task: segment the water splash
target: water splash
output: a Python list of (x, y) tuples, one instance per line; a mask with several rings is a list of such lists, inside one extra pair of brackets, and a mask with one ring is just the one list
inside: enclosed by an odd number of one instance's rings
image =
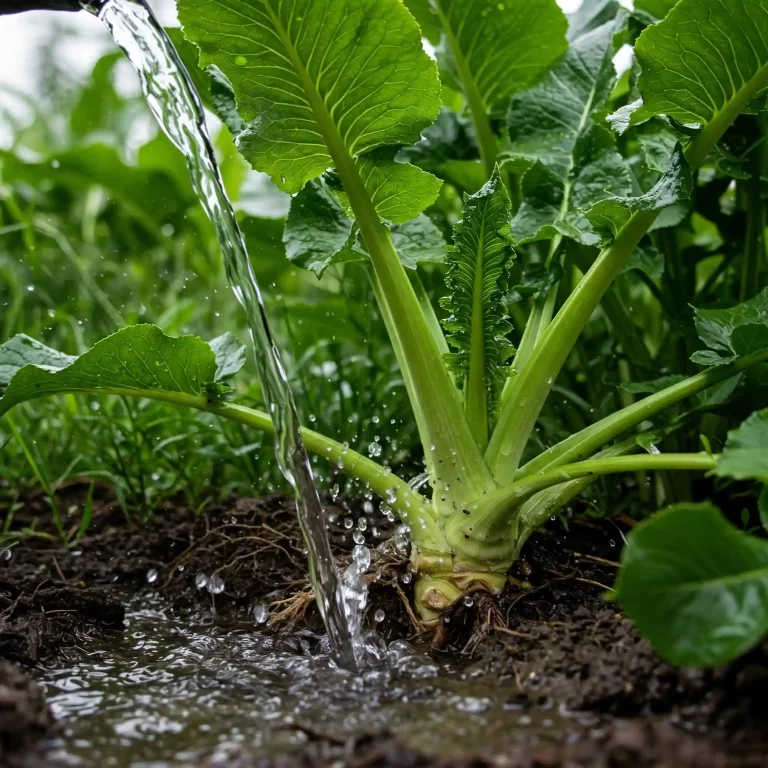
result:
[(367, 650), (361, 631), (361, 617), (366, 598), (366, 587), (357, 564), (353, 563), (342, 578), (335, 566), (325, 526), (323, 512), (301, 435), (297, 413), (285, 372), (268, 323), (259, 287), (247, 253), (244, 240), (225, 190), (206, 127), (201, 102), (186, 70), (168, 37), (148, 6), (140, 0), (108, 0), (97, 8), (85, 6), (104, 22), (115, 41), (137, 70), (148, 105), (168, 138), (184, 155), (196, 193), (215, 229), (230, 286), (247, 315), (262, 392), (276, 431), (276, 454), (280, 469), (295, 491), (300, 523), (309, 554), (309, 574), (334, 656), (341, 665), (355, 670), (364, 666)]

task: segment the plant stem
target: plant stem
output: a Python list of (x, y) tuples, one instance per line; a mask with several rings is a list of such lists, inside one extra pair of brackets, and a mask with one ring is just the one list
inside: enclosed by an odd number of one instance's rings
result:
[(543, 335), (524, 368), (519, 373), (512, 393), (504, 404), (486, 454), (486, 460), (498, 484), (508, 483), (514, 478), (523, 450), (554, 381), (595, 308), (637, 244), (658, 215), (658, 211), (643, 211), (634, 214), (609, 247), (603, 250), (588, 273), (576, 287)]
[(742, 263), (739, 297), (741, 303), (753, 297), (757, 292), (759, 274), (761, 270), (764, 253), (765, 210), (762, 199), (762, 174), (765, 163), (766, 151), (765, 145), (766, 139), (763, 129), (763, 120), (760, 120), (761, 134), (758, 147), (749, 155), (752, 162), (753, 174), (745, 183), (747, 222), (746, 240)]
[(514, 479), (524, 478), (539, 472), (546, 471), (589, 455), (603, 445), (667, 408), (732, 377), (758, 363), (768, 360), (768, 349), (744, 357), (730, 364), (711, 368), (639, 401), (595, 423), (545, 451), (520, 469)]
[[(603, 475), (648, 470), (687, 470), (708, 471), (715, 468), (718, 457), (705, 454), (646, 454), (594, 459), (562, 466), (556, 469), (524, 478), (487, 495), (469, 507), (469, 514), (449, 522), (445, 532), (449, 542), (459, 555), (464, 555), (465, 547), (470, 555), (478, 545), (482, 551), (499, 538), (518, 540), (517, 520), (513, 514), (524, 502), (545, 489), (582, 478), (594, 478)], [(510, 537), (510, 528), (514, 535)]]

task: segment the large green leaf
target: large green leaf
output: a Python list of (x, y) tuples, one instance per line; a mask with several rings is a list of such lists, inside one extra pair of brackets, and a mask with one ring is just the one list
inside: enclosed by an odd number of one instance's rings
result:
[(768, 349), (768, 289), (764, 289), (757, 297), (727, 309), (695, 309), (696, 325), (699, 336), (709, 349), (695, 352), (691, 359), (698, 364), (709, 366), (727, 364), (740, 356)]
[[(518, 163), (524, 161), (534, 164), (523, 180), (524, 201), (514, 221), (513, 231), (517, 239), (524, 242), (551, 238), (558, 232), (589, 245), (599, 243), (580, 211), (609, 196), (626, 196), (633, 192), (632, 178), (629, 170), (616, 148), (615, 140), (603, 122), (608, 112), (608, 102), (616, 80), (612, 59), (616, 49), (616, 36), (625, 21), (623, 14), (595, 26), (593, 16), (585, 9), (583, 15), (573, 19), (573, 34), (568, 52), (534, 88), (513, 97), (507, 115), (509, 142), (503, 156)], [(600, 9), (595, 19), (602, 21), (606, 11), (615, 12), (616, 6), (608, 5)]]
[(758, 85), (758, 90), (768, 74), (768, 0), (680, 0), (659, 24), (648, 27), (637, 40), (635, 53), (642, 71), (637, 85), (645, 103), (632, 114), (632, 122), (637, 123), (657, 115), (664, 114), (684, 124), (697, 123), (704, 125), (722, 120), (728, 125), (740, 110), (736, 103), (740, 93)]
[(222, 391), (219, 383), (239, 370), (245, 359), (244, 349), (228, 333), (209, 344), (194, 336), (168, 337), (156, 326), (140, 325), (125, 328), (99, 342), (78, 358), (65, 355), (23, 335), (15, 337), (0, 347), (0, 417), (20, 402), (61, 393), (107, 393), (140, 394), (144, 392), (218, 397)]
[(478, 98), (487, 113), (503, 115), (512, 94), (526, 88), (566, 50), (566, 20), (555, 0), (506, 0), (502, 2), (491, 2), (487, 0), (432, 0), (431, 5), (443, 30), (448, 45), (443, 61), (452, 71), (469, 101)]
[(768, 408), (753, 414), (736, 429), (729, 432), (727, 441), (715, 470), (715, 474), (740, 480), (749, 479), (755, 479), (768, 484)]
[(513, 351), (506, 337), (511, 329), (504, 310), (504, 303), (509, 267), (514, 255), (511, 244), (510, 221), (511, 203), (498, 171), (478, 193), (466, 199), (463, 219), (454, 228), (454, 244), (448, 256), (449, 268), (446, 279), (450, 294), (441, 303), (452, 314), (442, 323), (449, 333), (448, 343), (458, 350), (448, 358), (458, 375), (458, 383), (464, 387), (469, 416), (479, 443), (487, 441), (489, 415), (493, 415), (495, 405), (507, 374), (506, 362)]
[[(201, 48), (200, 66), (217, 65), (231, 83), (245, 128), (238, 136), (238, 147), (255, 168), (267, 172), (283, 190), (293, 193), (334, 165), (349, 164), (354, 157), (372, 181), (372, 196), (383, 185), (382, 177), (372, 170), (382, 159), (367, 154), (383, 146), (411, 144), (437, 115), (440, 105), (439, 84), (434, 63), (424, 53), (417, 24), (399, 0), (229, 0), (213, 3), (203, 0), (180, 0), (179, 15), (186, 36)], [(430, 175), (403, 164), (396, 164), (385, 158), (386, 203), (404, 221), (419, 214), (436, 182)]]
[(709, 667), (722, 664), (746, 651), (760, 641), (768, 631), (768, 542), (748, 535), (731, 526), (713, 505), (686, 504), (673, 507), (636, 527), (629, 536), (614, 596), (634, 621), (639, 631), (667, 661), (677, 665)]

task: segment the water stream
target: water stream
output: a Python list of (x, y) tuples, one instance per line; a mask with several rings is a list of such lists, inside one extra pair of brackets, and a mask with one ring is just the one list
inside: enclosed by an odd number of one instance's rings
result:
[(276, 428), (276, 455), (281, 470), (295, 491), (300, 522), (308, 550), (309, 574), (335, 658), (345, 668), (361, 669), (372, 651), (361, 634), (361, 616), (366, 602), (366, 588), (361, 576), (367, 553), (361, 550), (343, 577), (335, 566), (325, 526), (323, 511), (301, 435), (297, 412), (281, 359), (268, 323), (261, 295), (232, 206), (226, 194), (206, 127), (202, 105), (190, 78), (169, 39), (148, 6), (140, 0), (108, 0), (97, 8), (88, 6), (106, 25), (115, 41), (137, 70), (148, 105), (168, 138), (184, 155), (196, 193), (215, 229), (230, 286), (247, 315), (263, 398)]
[(163, 601), (143, 594), (129, 605), (125, 631), (103, 635), (64, 651), (64, 657), (37, 671), (62, 731), (51, 746), (50, 759), (74, 767), (159, 768), (201, 765), (237, 765), (238, 754), (282, 758), (285, 765), (300, 764), (300, 755), (319, 734), (340, 746), (367, 735), (386, 733), (406, 747), (451, 760), (478, 751), (501, 753), (516, 747), (555, 744), (584, 727), (597, 726), (597, 717), (575, 716), (548, 701), (528, 707), (517, 698), (514, 681), (488, 675), (489, 669), (458, 664), (453, 660), (437, 660), (399, 640), (387, 648), (389, 665), (351, 676), (332, 663), (320, 640), (307, 632), (273, 637), (254, 630), (253, 619), (246, 614), (239, 626), (217, 628), (208, 615), (176, 617), (163, 607)]

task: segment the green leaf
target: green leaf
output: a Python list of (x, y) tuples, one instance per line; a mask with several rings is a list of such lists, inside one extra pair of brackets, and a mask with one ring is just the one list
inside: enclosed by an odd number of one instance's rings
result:
[(616, 47), (616, 35), (623, 27), (626, 17), (612, 18), (597, 27), (589, 25), (590, 16), (585, 8), (586, 22), (577, 18), (569, 51), (534, 88), (513, 97), (507, 116), (509, 142), (504, 152), (505, 159), (535, 163), (523, 180), (523, 202), (512, 226), (517, 241), (524, 242), (553, 238), (557, 233), (572, 238), (586, 245), (597, 245), (600, 241), (580, 211), (607, 197), (630, 195), (634, 189), (630, 170), (616, 148), (614, 136), (603, 124), (616, 77), (612, 60)]
[[(345, 210), (342, 203), (322, 179), (311, 181), (293, 198), (283, 237), (286, 254), (291, 261), (301, 267), (313, 271), (319, 278), (328, 266), (332, 264), (365, 260), (368, 256), (366, 248), (353, 221)], [(416, 269), (418, 263), (434, 262), (441, 263), (445, 261), (446, 244), (440, 232), (427, 216), (422, 214), (403, 224), (389, 226), (393, 244), (403, 265), (409, 269)]]
[[(235, 0), (213, 3), (202, 0), (181, 0), (178, 13), (186, 36), (201, 48), (201, 66), (216, 65), (231, 82), (245, 128), (238, 137), (238, 147), (255, 168), (267, 172), (283, 190), (294, 193), (337, 163), (347, 164), (381, 146), (411, 144), (436, 116), (440, 106), (440, 88), (435, 65), (423, 51), (418, 25), (398, 0), (254, 0), (247, 3)], [(406, 206), (390, 195), (386, 202), (401, 217)], [(403, 186), (389, 191), (402, 193), (413, 200), (412, 190)], [(410, 219), (421, 211), (411, 209)]]
[(676, 4), (679, 0), (635, 0), (635, 10), (646, 12), (657, 20), (663, 19)]
[[(313, 271), (319, 278), (330, 264), (355, 259), (355, 243), (354, 222), (345, 212), (340, 202), (322, 179), (310, 181), (293, 199), (286, 222), (283, 240), (288, 259), (299, 266)], [(362, 254), (357, 254), (357, 258), (363, 258)]]
[(15, 337), (0, 347), (0, 388), (4, 389), (0, 404), (0, 417), (21, 402), (46, 396), (64, 393), (106, 393), (139, 394), (143, 392), (178, 394), (196, 396), (218, 396), (220, 389), (218, 382), (233, 375), (245, 359), (243, 348), (228, 334), (216, 340), (216, 352), (209, 344), (194, 336), (168, 337), (156, 326), (140, 325), (125, 328), (102, 340), (77, 358), (64, 355), (24, 336)]
[(727, 309), (694, 309), (697, 333), (709, 350), (697, 351), (692, 355), (691, 360), (701, 365), (721, 365), (731, 362), (740, 356), (768, 348), (768, 289), (764, 289), (757, 297)]
[(427, 215), (423, 214), (409, 222), (391, 227), (392, 241), (404, 267), (411, 270), (416, 270), (419, 263), (445, 263), (447, 254), (447, 245), (438, 227), (431, 221)]
[(743, 422), (740, 427), (729, 432), (727, 441), (715, 470), (715, 474), (722, 477), (730, 477), (738, 480), (753, 479), (768, 484), (768, 408), (754, 413)]
[(658, 280), (662, 278), (665, 267), (664, 255), (655, 247), (651, 245), (637, 247), (630, 256), (622, 270), (622, 273), (634, 270), (641, 271), (653, 279)]
[(602, 237), (593, 231), (593, 225), (582, 211), (611, 195), (625, 196), (634, 190), (631, 174), (623, 159), (616, 150), (608, 129), (594, 125), (586, 132), (581, 134), (574, 148), (573, 166), (565, 180), (556, 171), (539, 162), (523, 178), (524, 201), (513, 222), (513, 232), (517, 241), (523, 243), (552, 238), (559, 234), (589, 246), (599, 245)]
[(619, 0), (585, 0), (576, 11), (568, 15), (568, 41), (575, 41), (615, 18), (621, 7)]
[(647, 638), (663, 658), (675, 665), (707, 667), (720, 665), (747, 651), (761, 640), (768, 631), (768, 543), (737, 530), (724, 519), (717, 508), (709, 504), (683, 504), (669, 509), (636, 527), (629, 536), (614, 597), (634, 621), (640, 634)]
[(243, 131), (245, 126), (237, 111), (234, 92), (231, 83), (217, 66), (211, 65), (204, 69), (199, 66), (199, 49), (192, 43), (187, 40), (180, 28), (166, 28), (166, 32), (172, 41), (174, 47), (192, 80), (203, 104), (206, 108), (218, 115), (234, 136)]
[(398, 153), (397, 158), (411, 163), (465, 189), (465, 183), (469, 168), (476, 166), (483, 177), (471, 192), (476, 191), (488, 180), (483, 169), (479, 162), (479, 154), (469, 126), (469, 122), (447, 108), (442, 108), (437, 120), (422, 133), (422, 139), (411, 147), (405, 147)]
[(451, 294), (440, 302), (452, 314), (442, 323), (449, 333), (447, 341), (459, 351), (449, 356), (449, 361), (456, 372), (459, 385), (464, 387), (466, 408), (476, 441), (480, 444), (487, 441), (489, 415), (492, 415), (507, 373), (506, 362), (513, 351), (507, 339), (511, 326), (504, 311), (504, 300), (510, 263), (514, 257), (510, 233), (510, 200), (497, 169), (490, 181), (477, 193), (466, 200), (463, 220), (454, 226), (454, 244), (449, 250), (446, 282)]
[(672, 157), (669, 168), (656, 185), (648, 192), (639, 196), (607, 199), (597, 203), (585, 213), (596, 231), (602, 234), (606, 240), (614, 237), (629, 220), (633, 212), (662, 210), (690, 198), (692, 190), (692, 180), (690, 169), (681, 148), (679, 144)]
[(509, 302), (518, 302), (528, 298), (539, 298), (547, 295), (552, 287), (556, 285), (563, 276), (563, 269), (559, 262), (555, 261), (548, 267), (541, 263), (528, 264), (524, 266), (518, 283), (512, 287), (508, 298)]
[(401, 224), (411, 220), (434, 202), (442, 184), (441, 180), (420, 168), (408, 163), (397, 162), (394, 158), (397, 148), (385, 148), (360, 158), (358, 164), (359, 171), (378, 214), (384, 220), (397, 224)]
[(594, 125), (602, 123), (607, 114), (609, 99), (616, 80), (616, 75), (612, 60), (616, 48), (614, 39), (623, 21), (612, 20), (573, 39), (566, 54), (539, 83), (531, 89), (513, 96), (507, 114), (509, 142), (504, 155), (540, 163), (551, 170), (564, 181), (575, 167), (574, 152), (579, 137)]
[(506, 0), (491, 3), (487, 0), (432, 0), (432, 5), (438, 15), (449, 47), (443, 51), (445, 64), (460, 84), (468, 100), (479, 99), (487, 114), (503, 115), (508, 106), (510, 95), (527, 87), (564, 53), (567, 47), (566, 36), (567, 22), (555, 0)]
[[(664, 114), (684, 124), (698, 123), (704, 125), (723, 119), (727, 126), (741, 110), (732, 111), (741, 91), (748, 89), (751, 80), (765, 78), (768, 65), (768, 0), (680, 0), (661, 22), (646, 28), (635, 44), (635, 53), (642, 71), (637, 85), (645, 103), (632, 115), (632, 123), (640, 122), (656, 115)], [(655, 11), (663, 12), (668, 3), (654, 3)]]
[(229, 331), (212, 340), (209, 344), (215, 355), (216, 367), (215, 381), (223, 381), (230, 378), (239, 372), (245, 364), (246, 358), (246, 347), (239, 342)]

